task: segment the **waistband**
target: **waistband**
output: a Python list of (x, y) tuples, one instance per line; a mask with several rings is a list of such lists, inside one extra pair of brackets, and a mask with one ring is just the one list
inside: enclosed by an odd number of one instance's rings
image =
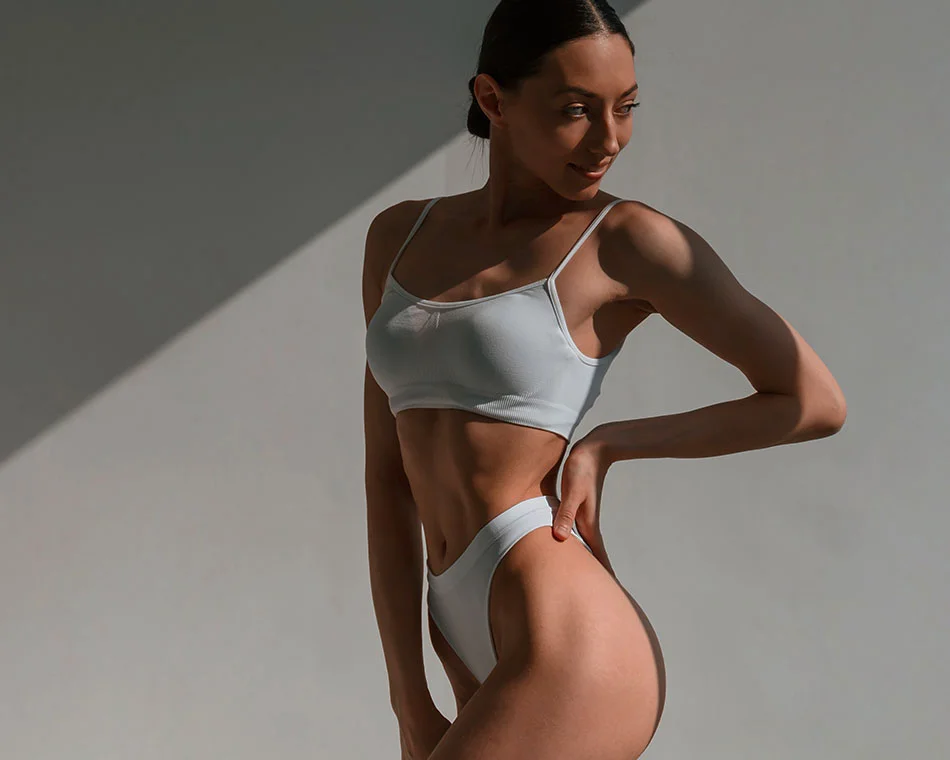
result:
[[(543, 495), (529, 498), (515, 504), (493, 518), (481, 528), (460, 556), (447, 568), (439, 574), (434, 574), (426, 567), (429, 586), (441, 592), (452, 586), (464, 577), (481, 556), (497, 544), (503, 546), (506, 541), (512, 545), (530, 530), (547, 525), (552, 525), (555, 511), (559, 503), (557, 497)], [(574, 529), (574, 534), (580, 537)]]

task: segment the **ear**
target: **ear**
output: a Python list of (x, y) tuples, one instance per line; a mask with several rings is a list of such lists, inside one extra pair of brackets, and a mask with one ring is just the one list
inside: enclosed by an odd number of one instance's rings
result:
[(494, 78), (487, 74), (479, 73), (473, 83), (475, 99), (494, 127), (505, 128), (504, 113), (504, 94), (501, 87)]

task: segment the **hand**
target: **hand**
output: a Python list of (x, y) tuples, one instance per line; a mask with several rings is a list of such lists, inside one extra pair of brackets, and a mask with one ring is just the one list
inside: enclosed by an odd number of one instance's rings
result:
[(610, 464), (603, 445), (596, 439), (596, 429), (573, 445), (563, 466), (561, 480), (561, 498), (554, 517), (553, 531), (556, 539), (566, 541), (576, 521), (577, 530), (590, 547), (594, 556), (612, 575), (616, 577), (607, 555), (600, 526), (600, 504), (604, 481)]
[(415, 709), (409, 714), (403, 715), (399, 720), (401, 760), (426, 760), (432, 753), (451, 723), (439, 710), (432, 701), (423, 706)]

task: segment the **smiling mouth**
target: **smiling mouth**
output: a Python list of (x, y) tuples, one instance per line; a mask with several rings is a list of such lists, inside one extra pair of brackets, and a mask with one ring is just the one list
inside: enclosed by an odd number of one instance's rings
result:
[(569, 165), (580, 173), (591, 178), (596, 178), (602, 176), (606, 171), (610, 164), (603, 165), (600, 167), (593, 169), (588, 169), (572, 163)]

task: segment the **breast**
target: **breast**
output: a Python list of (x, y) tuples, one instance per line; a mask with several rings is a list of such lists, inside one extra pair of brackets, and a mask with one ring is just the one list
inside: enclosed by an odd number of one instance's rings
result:
[(579, 361), (560, 329), (550, 298), (544, 288), (539, 287), (468, 305), (439, 304), (435, 306), (411, 302), (389, 290), (366, 330), (366, 357), (374, 377), (389, 398), (393, 412), (412, 407), (445, 406), (461, 408), (556, 431), (568, 437), (584, 412), (591, 406), (599, 391), (606, 365), (594, 367)]
[(561, 365), (571, 357), (554, 329), (556, 323), (545, 293), (541, 288), (483, 302), (446, 308), (410, 303), (393, 293), (387, 294), (367, 330), (366, 349), (370, 368), (384, 391), (393, 396), (407, 386), (418, 383), (456, 384), (490, 395), (537, 392), (540, 379), (545, 371)]

